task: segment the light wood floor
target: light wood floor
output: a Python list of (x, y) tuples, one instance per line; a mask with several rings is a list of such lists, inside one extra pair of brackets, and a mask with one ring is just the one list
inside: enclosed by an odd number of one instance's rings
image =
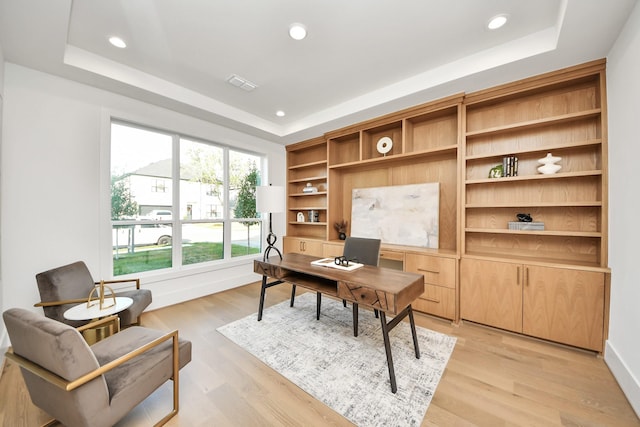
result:
[[(590, 353), (551, 344), (468, 323), (456, 327), (447, 321), (418, 314), (415, 321), (421, 326), (458, 337), (457, 344), (422, 424), (428, 426), (640, 426), (639, 421), (602, 359)], [(142, 316), (142, 325), (165, 330), (176, 329), (193, 343), (193, 360), (180, 373), (180, 412), (167, 426), (348, 426), (352, 424), (219, 334), (216, 328), (257, 311), (259, 283), (250, 285), (147, 313)], [(0, 426), (40, 426), (50, 418), (31, 404), (19, 370), (8, 362), (0, 381)], [(171, 387), (169, 382), (135, 409), (118, 427), (150, 426), (171, 408)], [(286, 284), (268, 289), (266, 304), (272, 305), (287, 299), (291, 290)]]

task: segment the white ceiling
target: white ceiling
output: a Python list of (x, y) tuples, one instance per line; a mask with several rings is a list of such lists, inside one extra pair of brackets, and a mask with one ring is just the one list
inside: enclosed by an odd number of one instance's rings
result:
[[(200, 0), (0, 0), (0, 41), (6, 61), (65, 77), (189, 114), (283, 144), (299, 141), (352, 123), (459, 92), (467, 92), (606, 56), (637, 0)], [(250, 93), (230, 85), (225, 80), (234, 73), (259, 85)], [(299, 21), (308, 27), (308, 38), (296, 42), (288, 37), (288, 26)], [(502, 13), (510, 15), (508, 23), (496, 32), (485, 29), (489, 18)], [(129, 44), (125, 50), (115, 48), (106, 41), (110, 35), (119, 35)], [(284, 110), (287, 116), (277, 117), (275, 111)]]

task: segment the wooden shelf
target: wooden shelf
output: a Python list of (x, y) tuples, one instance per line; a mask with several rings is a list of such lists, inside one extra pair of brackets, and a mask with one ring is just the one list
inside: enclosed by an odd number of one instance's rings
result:
[(316, 210), (325, 210), (327, 209), (326, 206), (300, 206), (298, 207), (294, 207), (287, 209), (290, 211), (297, 211)]
[(346, 163), (336, 164), (328, 167), (330, 169), (367, 168), (367, 166), (384, 167), (384, 165), (394, 163), (412, 161), (416, 161), (422, 158), (427, 158), (431, 157), (436, 158), (439, 156), (449, 156), (456, 155), (458, 147), (457, 145), (449, 145), (442, 147), (408, 153), (389, 155), (383, 157)]
[(313, 176), (300, 178), (296, 179), (292, 179), (287, 182), (291, 183), (295, 183), (311, 181), (326, 181), (327, 179), (326, 175), (322, 176)]
[(480, 136), (485, 136), (500, 133), (511, 132), (517, 130), (525, 130), (532, 129), (579, 120), (587, 118), (596, 117), (601, 114), (600, 108), (576, 113), (573, 113), (539, 119), (509, 124), (465, 133), (468, 139)]
[(328, 161), (324, 160), (319, 160), (321, 161), (315, 161), (296, 165), (292, 165), (288, 168), (292, 170), (296, 169), (307, 168), (314, 166), (319, 166), (326, 165)]
[(289, 272), (286, 276), (282, 277), (282, 280), (309, 289), (316, 290), (330, 296), (337, 296), (337, 282), (335, 281), (305, 274), (303, 273)]
[(598, 176), (602, 175), (602, 170), (594, 170), (590, 171), (572, 172), (550, 174), (546, 174), (521, 176), (497, 178), (490, 178), (464, 181), (466, 185), (480, 184), (485, 184), (489, 183), (493, 184), (520, 181), (545, 180), (550, 179), (557, 179), (581, 177), (594, 176)]
[(554, 208), (559, 207), (602, 207), (602, 201), (573, 201), (569, 202), (534, 202), (494, 203), (490, 204), (472, 203), (465, 204), (465, 208), (470, 209), (487, 209), (510, 208), (519, 208), (536, 207), (545, 208), (550, 207)]
[(602, 233), (593, 232), (571, 231), (561, 231), (539, 230), (520, 230), (498, 229), (486, 229), (466, 228), (464, 232), (475, 233), (502, 234), (519, 235), (528, 235), (551, 236), (583, 237), (591, 237), (598, 238), (602, 237)]
[(547, 144), (534, 149), (519, 149), (517, 148), (506, 151), (496, 151), (486, 155), (467, 155), (465, 158), (466, 161), (472, 161), (482, 159), (500, 159), (504, 156), (522, 154), (527, 153), (532, 154), (541, 153), (546, 153), (550, 151), (560, 150), (564, 150), (572, 148), (587, 147), (600, 145), (602, 143), (602, 139), (598, 138), (598, 139), (585, 140), (581, 141), (559, 143), (553, 144)]
[[(327, 145), (324, 137), (321, 137), (286, 146), (287, 154), (287, 236), (309, 236), (314, 239), (324, 240), (328, 237), (326, 233), (328, 186), (328, 170)], [(306, 219), (307, 211), (317, 211), (322, 222), (297, 222), (297, 212), (304, 212)], [(312, 182), (320, 191), (309, 193), (303, 193), (304, 183)], [(294, 242), (292, 246), (303, 250), (307, 245), (303, 242)], [(290, 245), (285, 239), (285, 249)], [(316, 246), (309, 244), (311, 251)]]
[(321, 196), (325, 196), (327, 195), (327, 191), (317, 191), (319, 192), (309, 193), (292, 193), (288, 195), (291, 197), (304, 197)]

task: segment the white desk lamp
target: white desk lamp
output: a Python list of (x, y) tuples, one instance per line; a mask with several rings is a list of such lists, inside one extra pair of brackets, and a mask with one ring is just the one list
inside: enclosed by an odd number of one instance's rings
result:
[(268, 245), (263, 256), (263, 260), (267, 260), (271, 250), (275, 250), (282, 260), (282, 254), (274, 245), (277, 240), (276, 236), (272, 230), (272, 213), (283, 212), (286, 204), (285, 197), (285, 188), (281, 186), (260, 186), (256, 187), (256, 210), (261, 213), (269, 213), (269, 232), (267, 238), (267, 243)]

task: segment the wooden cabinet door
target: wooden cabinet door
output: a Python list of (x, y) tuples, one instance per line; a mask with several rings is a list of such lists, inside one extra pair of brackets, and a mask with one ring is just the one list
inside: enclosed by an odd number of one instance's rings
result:
[(301, 247), (300, 243), (301, 239), (285, 236), (283, 239), (283, 253), (301, 253), (300, 247), (301, 249)]
[(323, 257), (323, 242), (318, 240), (307, 239), (284, 236), (283, 245), (284, 253), (289, 253), (293, 252), (316, 256)]
[(604, 273), (559, 268), (535, 266), (525, 266), (523, 296), (523, 333), (541, 338), (602, 352), (603, 348), (604, 308)]
[(522, 332), (522, 266), (517, 264), (471, 259), (462, 259), (460, 267), (460, 305), (462, 319), (468, 320), (516, 332)]

